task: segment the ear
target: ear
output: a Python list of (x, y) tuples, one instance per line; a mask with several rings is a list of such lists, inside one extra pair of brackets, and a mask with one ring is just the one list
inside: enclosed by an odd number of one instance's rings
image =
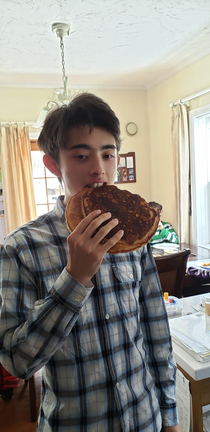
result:
[(55, 161), (49, 154), (45, 154), (43, 157), (43, 160), (44, 164), (48, 170), (56, 176), (58, 177), (62, 177), (62, 175), (60, 169), (58, 165)]

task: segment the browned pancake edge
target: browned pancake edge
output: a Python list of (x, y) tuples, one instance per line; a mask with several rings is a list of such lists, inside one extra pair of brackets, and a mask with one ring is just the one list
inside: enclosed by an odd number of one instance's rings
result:
[(85, 189), (83, 189), (69, 199), (66, 206), (65, 215), (66, 222), (68, 227), (71, 232), (74, 230), (84, 217), (83, 216), (81, 209), (81, 198), (83, 194), (84, 192), (85, 194)]

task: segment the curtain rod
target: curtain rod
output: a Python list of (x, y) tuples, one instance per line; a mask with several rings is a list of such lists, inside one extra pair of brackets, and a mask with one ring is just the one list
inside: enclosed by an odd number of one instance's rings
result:
[(169, 105), (170, 108), (177, 105), (178, 104), (182, 104), (190, 100), (200, 96), (209, 92), (210, 92), (210, 88), (208, 88), (204, 90), (187, 97), (179, 100), (176, 102), (174, 102), (170, 104)]
[(28, 122), (20, 121), (22, 122), (17, 122), (13, 121), (15, 122), (10, 121), (6, 122), (1, 122), (0, 120), (0, 127), (6, 125), (11, 125), (18, 124), (16, 125), (25, 124), (26, 126), (28, 125), (32, 125), (35, 123), (33, 122)]

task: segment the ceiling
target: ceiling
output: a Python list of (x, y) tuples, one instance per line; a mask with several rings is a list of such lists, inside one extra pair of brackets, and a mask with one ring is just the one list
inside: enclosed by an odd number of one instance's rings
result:
[(65, 64), (69, 87), (135, 88), (148, 87), (162, 80), (202, 57), (210, 53), (210, 0), (204, 0), (24, 0), (0, 0), (1, 31), (0, 36), (0, 87), (54, 87), (62, 84), (62, 70), (59, 40), (51, 28), (54, 22), (64, 22), (70, 24), (70, 35), (64, 38)]

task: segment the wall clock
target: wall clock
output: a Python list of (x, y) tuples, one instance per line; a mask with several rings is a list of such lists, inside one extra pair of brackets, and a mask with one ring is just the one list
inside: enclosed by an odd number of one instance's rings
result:
[(137, 125), (133, 122), (130, 122), (126, 124), (126, 131), (129, 136), (133, 136), (137, 133), (138, 129)]

